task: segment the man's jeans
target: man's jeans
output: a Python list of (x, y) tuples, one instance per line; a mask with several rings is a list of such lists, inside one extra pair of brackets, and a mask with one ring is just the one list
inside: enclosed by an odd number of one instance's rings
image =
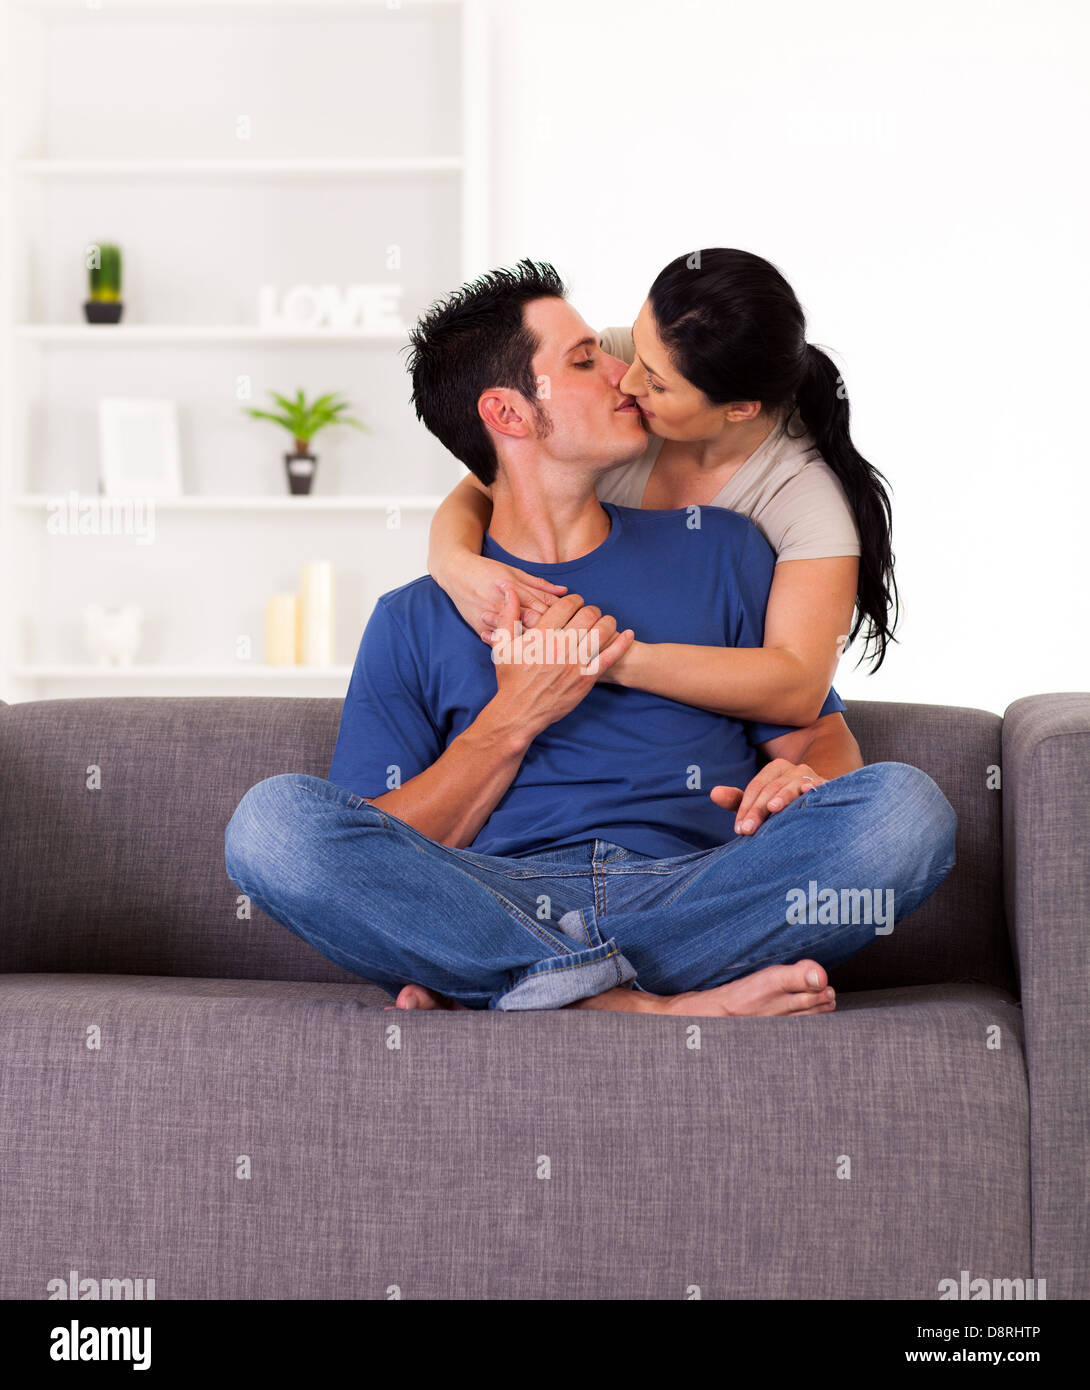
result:
[(955, 814), (937, 785), (916, 767), (890, 762), (870, 765), (817, 786), (765, 821), (754, 834), (675, 858), (655, 859), (598, 839), (520, 857), (495, 857), (443, 846), (328, 780), (304, 774), (279, 774), (256, 784), (243, 797), (225, 830), (227, 874), (253, 903), (336, 963), (395, 995), (405, 983), (418, 983), (475, 1009), (553, 1009), (623, 984), (662, 995), (711, 988), (767, 966), (810, 958), (832, 968), (882, 936), (930, 897), (955, 863)]

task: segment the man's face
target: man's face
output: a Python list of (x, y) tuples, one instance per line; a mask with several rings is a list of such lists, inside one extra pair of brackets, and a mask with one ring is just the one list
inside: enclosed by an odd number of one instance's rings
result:
[(537, 404), (548, 420), (545, 428), (534, 431), (539, 449), (555, 460), (585, 464), (598, 473), (640, 457), (649, 442), (635, 399), (619, 390), (619, 382), (629, 369), (625, 362), (606, 353), (599, 345), (597, 335), (567, 301), (553, 297), (534, 300), (524, 307), (524, 321), (541, 345), (531, 364), (540, 389)]

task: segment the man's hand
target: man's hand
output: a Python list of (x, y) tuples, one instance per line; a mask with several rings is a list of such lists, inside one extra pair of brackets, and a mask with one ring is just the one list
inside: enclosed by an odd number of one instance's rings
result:
[(523, 633), (519, 619), (521, 607), (519, 595), (511, 585), (502, 585), (504, 596), (500, 623), (491, 635), (497, 680), (497, 704), (514, 714), (532, 738), (573, 710), (593, 688), (597, 677), (622, 657), (634, 640), (633, 629), (618, 632), (615, 619), (573, 594), (556, 598), (531, 631)]
[(778, 757), (762, 768), (743, 791), (737, 787), (717, 786), (711, 789), (710, 796), (715, 804), (727, 810), (737, 809), (735, 831), (739, 834), (752, 834), (770, 814), (774, 814), (811, 789), (827, 780), (806, 763), (794, 763)]

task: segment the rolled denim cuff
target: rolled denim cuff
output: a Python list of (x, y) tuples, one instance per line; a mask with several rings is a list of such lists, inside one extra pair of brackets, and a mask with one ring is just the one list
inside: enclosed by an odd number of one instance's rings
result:
[(620, 953), (614, 940), (610, 939), (600, 945), (536, 963), (519, 977), (511, 989), (492, 998), (488, 1008), (504, 1010), (557, 1009), (583, 998), (590, 997), (635, 979), (636, 971), (629, 961)]

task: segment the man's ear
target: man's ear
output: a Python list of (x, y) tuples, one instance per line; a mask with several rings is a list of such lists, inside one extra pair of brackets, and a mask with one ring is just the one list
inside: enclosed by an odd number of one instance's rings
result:
[(496, 388), (483, 392), (478, 401), (478, 414), (488, 427), (506, 436), (514, 438), (527, 438), (532, 432), (532, 422), (529, 411), (518, 393), (510, 389)]

